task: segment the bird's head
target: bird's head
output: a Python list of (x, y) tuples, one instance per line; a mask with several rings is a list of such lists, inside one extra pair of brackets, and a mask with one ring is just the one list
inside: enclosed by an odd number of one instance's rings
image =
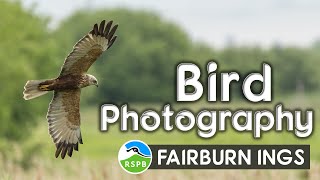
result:
[(93, 75), (87, 74), (89, 85), (94, 85), (98, 87), (98, 81), (97, 80)]

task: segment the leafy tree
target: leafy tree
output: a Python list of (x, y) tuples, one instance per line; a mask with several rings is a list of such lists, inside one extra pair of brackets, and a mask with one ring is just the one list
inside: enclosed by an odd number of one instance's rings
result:
[[(219, 61), (219, 67), (218, 71), (220, 72), (232, 72), (230, 71), (238, 72), (240, 76), (239, 82), (232, 82), (230, 86), (231, 96), (230, 94), (231, 99), (233, 98), (244, 97), (242, 93), (242, 83), (246, 76), (253, 72), (261, 72), (263, 62), (266, 62), (270, 64), (270, 59), (268, 59), (268, 55), (265, 51), (258, 47), (238, 47), (232, 46), (224, 49), (219, 52), (218, 53), (217, 57)], [(261, 84), (254, 83), (253, 90), (260, 93), (261, 88)], [(220, 83), (220, 75), (218, 81), (219, 85)], [(217, 90), (220, 91), (220, 88)]]
[(0, 79), (2, 86), (0, 89), (0, 102), (1, 106), (0, 111), (0, 137), (17, 140), (27, 137), (31, 126), (34, 125), (38, 117), (39, 110), (44, 111), (43, 98), (35, 102), (27, 102), (22, 98), (23, 87), (28, 79), (33, 79), (46, 78), (50, 72), (50, 68), (53, 61), (52, 57), (55, 47), (54, 42), (48, 38), (48, 33), (46, 27), (47, 21), (36, 16), (31, 12), (22, 8), (19, 2), (0, 1), (0, 6), (2, 9), (0, 13), (1, 18), (0, 25), (0, 32), (1, 36), (0, 47), (0, 64), (1, 68)]

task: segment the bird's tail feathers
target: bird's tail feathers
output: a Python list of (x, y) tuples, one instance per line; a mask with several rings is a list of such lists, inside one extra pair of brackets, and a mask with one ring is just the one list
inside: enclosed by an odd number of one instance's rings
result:
[(39, 84), (46, 81), (47, 80), (29, 80), (24, 87), (24, 93), (23, 91), (24, 98), (25, 100), (29, 100), (43, 95), (47, 93), (48, 93), (48, 91), (44, 91), (39, 89)]

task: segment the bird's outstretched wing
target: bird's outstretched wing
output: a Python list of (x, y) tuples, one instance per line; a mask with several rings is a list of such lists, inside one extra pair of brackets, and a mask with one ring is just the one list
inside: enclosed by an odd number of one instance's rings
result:
[(105, 20), (103, 20), (98, 27), (97, 23), (94, 25), (92, 30), (75, 44), (71, 53), (67, 57), (61, 69), (60, 76), (71, 74), (80, 74), (85, 73), (96, 60), (102, 53), (104, 51), (110, 48), (115, 41), (118, 36), (114, 35), (118, 25), (112, 26), (113, 21), (109, 21), (105, 26)]
[(61, 157), (63, 160), (66, 154), (67, 154), (71, 157), (74, 150), (78, 151), (78, 143), (83, 144), (80, 129), (80, 97), (81, 89), (74, 89), (76, 90), (56, 91), (55, 90), (54, 95), (49, 107), (47, 115), (47, 119), (49, 124), (49, 133), (52, 137), (53, 141), (56, 145), (56, 151), (55, 156), (58, 157), (61, 152)]

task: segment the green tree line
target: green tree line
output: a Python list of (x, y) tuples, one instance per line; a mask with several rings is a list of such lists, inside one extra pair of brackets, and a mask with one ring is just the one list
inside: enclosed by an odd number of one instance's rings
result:
[[(221, 50), (217, 50), (202, 42), (193, 42), (182, 28), (152, 12), (124, 9), (120, 8), (91, 10), (81, 9), (62, 21), (56, 29), (52, 30), (48, 29), (48, 19), (37, 15), (31, 10), (24, 9), (19, 2), (1, 1), (0, 22), (0, 65), (2, 69), (0, 73), (0, 79), (2, 83), (0, 90), (0, 136), (9, 139), (22, 139), (27, 136), (28, 131), (36, 122), (40, 112), (47, 108), (51, 96), (42, 97), (27, 102), (22, 99), (23, 86), (28, 79), (45, 79), (57, 76), (65, 58), (72, 49), (73, 45), (91, 29), (93, 24), (104, 19), (111, 20), (119, 24), (117, 41), (109, 51), (103, 54), (88, 72), (94, 75), (99, 79), (99, 88), (92, 87), (85, 89), (82, 103), (96, 105), (107, 102), (174, 102), (176, 89), (175, 80), (176, 67), (179, 62), (184, 61), (195, 62), (202, 68), (203, 74), (202, 80), (206, 82), (206, 64), (209, 59), (215, 59), (219, 65), (219, 71), (235, 70), (240, 73), (242, 77), (254, 71), (261, 71), (261, 62), (267, 62), (273, 66), (273, 87), (276, 95), (291, 94), (299, 90), (307, 92), (319, 90), (320, 76), (317, 66), (319, 62), (320, 52), (317, 43), (309, 48), (285, 47), (275, 46), (269, 49), (265, 49), (258, 47), (228, 47)], [(232, 89), (234, 96), (241, 96), (238, 84)]]

